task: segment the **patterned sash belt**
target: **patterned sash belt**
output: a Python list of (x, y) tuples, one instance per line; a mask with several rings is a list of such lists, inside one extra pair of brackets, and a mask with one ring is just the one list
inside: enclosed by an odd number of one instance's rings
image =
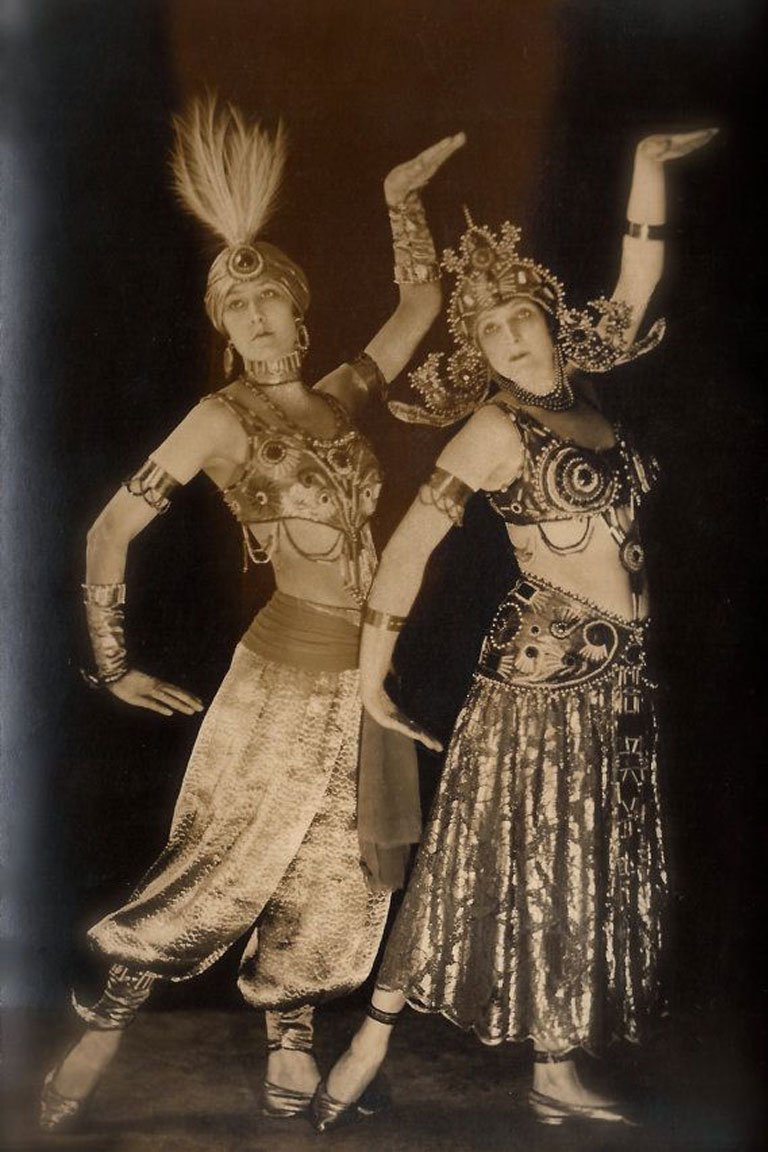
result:
[(593, 684), (618, 671), (627, 699), (627, 711), (633, 711), (632, 699), (648, 681), (645, 675), (645, 634), (648, 621), (632, 622), (615, 615), (572, 594), (536, 579), (526, 577), (517, 581), (505, 598), (496, 613), (481, 651), (478, 672), (519, 690), (543, 690), (571, 689)]
[(356, 668), (358, 663), (360, 620), (360, 610), (316, 604), (299, 599), (278, 591), (258, 614), (242, 639), (242, 643), (251, 651), (269, 661), (288, 665), (313, 672), (339, 672)]

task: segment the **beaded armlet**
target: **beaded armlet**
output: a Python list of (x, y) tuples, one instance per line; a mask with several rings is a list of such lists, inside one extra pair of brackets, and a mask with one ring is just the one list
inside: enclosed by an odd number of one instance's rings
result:
[(388, 209), (394, 244), (395, 282), (401, 284), (425, 283), (440, 280), (440, 270), (436, 252), (420, 196), (415, 192), (410, 192), (401, 203)]
[(462, 526), (466, 504), (474, 493), (472, 488), (459, 478), (444, 469), (437, 467), (433, 471), (428, 481), (419, 488), (419, 502), (425, 505), (431, 504), (446, 515), (455, 526)]

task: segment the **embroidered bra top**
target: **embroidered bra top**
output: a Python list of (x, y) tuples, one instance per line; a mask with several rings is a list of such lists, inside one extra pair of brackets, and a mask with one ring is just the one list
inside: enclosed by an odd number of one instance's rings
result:
[[(602, 517), (618, 545), (620, 561), (630, 575), (633, 593), (639, 595), (643, 582), (644, 554), (637, 529), (635, 514), (642, 499), (650, 490), (658, 474), (658, 466), (653, 458), (644, 459), (615, 429), (616, 443), (608, 449), (592, 449), (557, 435), (528, 412), (497, 398), (496, 405), (502, 408), (514, 423), (523, 443), (523, 461), (520, 475), (505, 488), (485, 493), (491, 505), (507, 523), (520, 526), (535, 525), (550, 551), (562, 553), (578, 551), (587, 546), (594, 517)], [(545, 523), (571, 519), (586, 520), (585, 532), (577, 542), (563, 546), (557, 545), (546, 532)], [(624, 525), (618, 515), (619, 508), (629, 508), (629, 526)]]
[(495, 404), (504, 410), (514, 423), (520, 435), (524, 450), (521, 474), (505, 488), (486, 493), (491, 505), (509, 523), (522, 525), (600, 515), (612, 507), (637, 506), (656, 480), (657, 466), (654, 459), (644, 460), (636, 450), (628, 444), (616, 429), (616, 443), (608, 449), (591, 449), (559, 436), (529, 413), (498, 399)]
[[(335, 414), (336, 428), (331, 438), (317, 438), (297, 426), (269, 423), (247, 406), (224, 393), (216, 393), (204, 399), (222, 402), (238, 419), (248, 437), (248, 454), (237, 479), (222, 490), (223, 498), (243, 529), (245, 567), (249, 556), (255, 563), (269, 563), (284, 535), (294, 551), (309, 560), (327, 563), (340, 562), (344, 586), (358, 603), (363, 604), (376, 568), (376, 555), (368, 523), (375, 508), (381, 488), (382, 477), (379, 464), (367, 439), (349, 423), (345, 410), (333, 396), (318, 392)], [(305, 521), (335, 529), (335, 536), (329, 548), (314, 551), (298, 543), (290, 526), (294, 521)], [(265, 545), (257, 547), (248, 526), (258, 524), (273, 528)]]

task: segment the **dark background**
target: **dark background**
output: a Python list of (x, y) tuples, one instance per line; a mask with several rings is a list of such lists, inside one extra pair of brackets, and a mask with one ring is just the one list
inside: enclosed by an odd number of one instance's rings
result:
[[(653, 309), (668, 319), (669, 335), (659, 352), (605, 380), (606, 402), (660, 459), (665, 477), (644, 517), (653, 584), (675, 916), (669, 975), (673, 1011), (695, 1028), (712, 1022), (724, 1041), (750, 1045), (760, 1039), (764, 731), (762, 602), (765, 511), (763, 366), (765, 223), (761, 76), (765, 58), (765, 6), (749, 0), (584, 0), (409, 0), (249, 0), (48, 0), (6, 15), (6, 254), (0, 310), (5, 340), (3, 562), (6, 856), (11, 880), (6, 933), (7, 1000), (33, 1006), (62, 1004), (67, 985), (92, 976), (81, 945), (84, 927), (125, 895), (163, 842), (196, 721), (153, 718), (86, 691), (77, 673), (83, 650), (79, 597), (85, 529), (122, 478), (134, 470), (199, 396), (221, 385), (220, 346), (201, 309), (205, 274), (216, 247), (177, 206), (168, 185), (169, 116), (207, 85), (269, 123), (285, 119), (292, 149), (281, 210), (267, 234), (305, 266), (312, 285), (310, 379), (361, 349), (394, 304), (389, 237), (380, 186), (387, 169), (447, 133), (465, 129), (470, 142), (427, 191), (428, 211), (440, 248), (456, 242), (465, 202), (479, 221), (522, 223), (527, 247), (564, 279), (576, 304), (613, 287), (633, 143), (646, 131), (719, 125), (720, 135), (708, 149), (669, 170), (671, 234), (667, 277)], [(210, 698), (227, 667), (233, 644), (272, 585), (265, 569), (242, 577), (238, 530), (207, 481), (197, 480), (132, 550), (128, 573), (131, 644), (137, 663)], [(452, 534), (435, 559), (400, 661), (411, 711), (445, 736), (461, 700), (484, 624), (508, 579), (511, 561), (498, 526), (482, 508), (473, 506), (466, 531)], [(376, 531), (383, 544), (446, 437), (377, 415), (369, 423), (388, 478)], [(163, 991), (161, 1006), (233, 1003), (234, 956), (200, 980)], [(424, 756), (425, 793), (430, 793), (439, 764)], [(427, 346), (447, 347), (441, 320)]]

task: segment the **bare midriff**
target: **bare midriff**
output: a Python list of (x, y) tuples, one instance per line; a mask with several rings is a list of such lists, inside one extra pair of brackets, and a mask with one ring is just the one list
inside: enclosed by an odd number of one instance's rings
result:
[[(292, 546), (284, 529), (275, 547), (270, 552), (277, 590), (302, 600), (330, 606), (359, 609), (351, 593), (344, 585), (342, 561), (338, 559), (325, 561), (304, 556)], [(339, 542), (339, 531), (328, 526), (305, 521), (291, 520), (287, 522), (290, 534), (302, 550), (321, 553), (335, 548)], [(249, 528), (257, 547), (269, 548), (270, 531), (277, 531), (277, 525), (260, 525)]]
[[(629, 574), (621, 563), (618, 546), (601, 515), (521, 526), (507, 523), (507, 530), (522, 573), (534, 579), (538, 577), (564, 590), (604, 608), (608, 612), (628, 620), (646, 618), (649, 608), (647, 588), (641, 593), (636, 616), (630, 584)], [(622, 520), (628, 520), (628, 510), (622, 509)], [(549, 542), (545, 541), (541, 531), (547, 533)], [(552, 541), (559, 550), (553, 551)]]

